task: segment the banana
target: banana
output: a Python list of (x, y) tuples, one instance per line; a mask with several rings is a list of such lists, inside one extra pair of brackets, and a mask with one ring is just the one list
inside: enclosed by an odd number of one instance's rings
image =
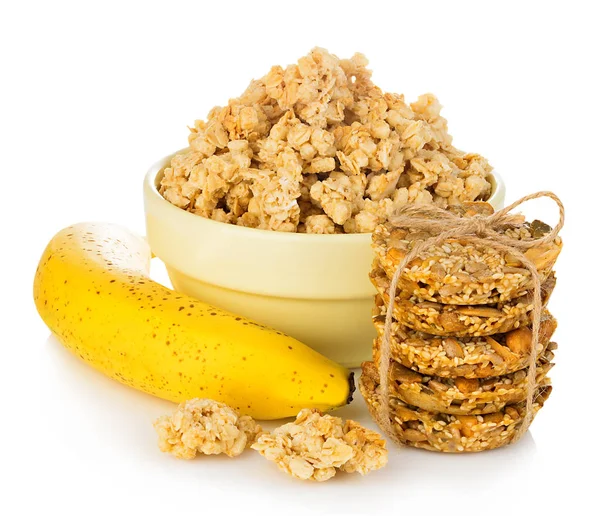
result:
[(167, 400), (179, 402), (196, 397), (215, 399), (257, 419), (276, 419), (295, 415), (303, 408), (332, 409), (350, 402), (354, 387), (351, 373), (293, 338), (249, 320), (211, 306), (162, 286), (149, 278), (151, 252), (146, 241), (120, 226), (101, 223), (80, 223), (62, 230), (50, 241), (39, 263), (34, 280), (34, 300), (40, 316), (62, 344), (86, 362), (107, 375), (125, 384)]

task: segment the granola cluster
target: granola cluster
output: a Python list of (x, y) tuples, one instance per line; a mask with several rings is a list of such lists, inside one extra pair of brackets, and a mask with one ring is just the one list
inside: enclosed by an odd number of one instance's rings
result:
[(227, 106), (212, 108), (206, 121), (196, 121), (189, 136), (189, 150), (174, 157), (160, 181), (160, 192), (171, 203), (190, 212), (219, 221), (258, 229), (325, 234), (371, 232), (400, 207), (408, 203), (433, 203), (445, 207), (488, 197), (492, 187), (487, 178), (492, 168), (482, 156), (459, 151), (452, 146), (445, 119), (439, 115), (441, 107), (434, 95), (424, 94), (409, 106), (402, 95), (383, 92), (372, 83), (367, 59), (360, 53), (349, 59), (340, 59), (323, 49), (316, 48), (296, 63), (285, 68), (276, 65), (261, 79), (252, 81), (241, 97), (230, 100)]
[(349, 473), (358, 471), (362, 476), (387, 464), (387, 451), (384, 440), (375, 432), (367, 429), (350, 419), (344, 423), (340, 418), (324, 415), (320, 411), (313, 409), (304, 409), (298, 415), (295, 421), (277, 428), (271, 433), (262, 433), (252, 447), (266, 458), (277, 463), (278, 467), (294, 477), (305, 480), (325, 481), (334, 476), (338, 469)]
[(239, 416), (233, 409), (222, 403), (208, 399), (193, 399), (180, 404), (172, 416), (162, 416), (153, 423), (159, 438), (159, 448), (163, 451), (182, 459), (192, 459), (199, 453), (209, 455), (223, 453), (231, 457), (239, 455), (254, 442), (257, 436), (261, 432), (261, 428), (250, 416)]

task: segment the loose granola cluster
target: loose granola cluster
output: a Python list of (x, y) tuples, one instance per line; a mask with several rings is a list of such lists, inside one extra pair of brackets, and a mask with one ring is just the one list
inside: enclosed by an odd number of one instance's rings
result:
[(155, 421), (154, 426), (159, 438), (159, 447), (161, 451), (169, 453), (180, 459), (192, 459), (198, 454), (225, 454), (231, 457), (239, 456), (249, 446), (268, 459), (277, 463), (279, 468), (297, 478), (307, 480), (325, 481), (334, 476), (337, 469), (350, 473), (359, 472), (362, 476), (387, 464), (387, 452), (384, 439), (376, 432), (366, 429), (356, 422), (326, 415), (315, 409), (304, 409), (298, 415), (295, 421), (276, 428), (272, 433), (263, 432), (260, 426), (249, 416), (240, 416), (232, 409), (223, 403), (208, 399), (195, 398), (180, 404), (173, 415), (161, 417)]
[(263, 433), (251, 447), (269, 460), (276, 462), (280, 469), (299, 479), (308, 480), (325, 481), (334, 476), (338, 469), (349, 473), (359, 472), (362, 476), (387, 464), (387, 451), (384, 440), (375, 432), (367, 429), (350, 419), (344, 423), (340, 418), (326, 415), (315, 409), (304, 409), (298, 415), (295, 421), (277, 428), (271, 433)]
[(222, 222), (269, 230), (326, 234), (370, 232), (406, 203), (433, 203), (445, 207), (488, 197), (492, 187), (487, 179), (492, 169), (483, 157), (454, 149), (438, 100), (431, 94), (422, 95), (411, 105), (406, 104), (402, 95), (383, 92), (371, 82), (366, 57), (357, 53), (350, 59), (340, 59), (323, 49), (316, 48), (296, 63), (285, 68), (276, 65), (261, 79), (252, 81), (241, 97), (230, 100), (227, 106), (212, 108), (206, 121), (196, 121), (189, 137), (189, 151), (175, 156), (165, 171), (160, 183), (160, 192), (171, 203), (190, 212)]
[(199, 453), (209, 455), (223, 453), (231, 457), (239, 455), (254, 442), (257, 436), (261, 432), (261, 428), (250, 416), (240, 416), (232, 409), (225, 404), (208, 399), (193, 399), (180, 404), (173, 415), (160, 417), (154, 424), (159, 437), (159, 448), (163, 451), (182, 459), (192, 459)]

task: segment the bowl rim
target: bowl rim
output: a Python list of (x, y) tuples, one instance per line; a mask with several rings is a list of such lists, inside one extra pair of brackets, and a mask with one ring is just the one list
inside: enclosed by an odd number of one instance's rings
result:
[[(202, 216), (196, 215), (174, 205), (165, 199), (159, 192), (156, 184), (158, 177), (173, 157), (188, 150), (189, 146), (179, 150), (156, 161), (148, 170), (144, 179), (145, 189), (159, 202), (163, 205), (165, 209), (170, 209), (175, 216), (187, 217), (189, 222), (194, 218), (197, 224), (203, 224), (216, 225), (224, 231), (226, 227), (230, 231), (248, 235), (261, 235), (261, 238), (267, 238), (295, 242), (301, 240), (305, 242), (310, 239), (315, 240), (335, 239), (340, 240), (361, 242), (367, 240), (371, 241), (372, 233), (355, 233), (319, 234), (275, 231), (241, 226), (213, 220)], [(489, 175), (492, 185), (492, 191), (487, 202), (491, 201), (495, 196), (500, 198), (504, 195), (505, 186), (502, 177), (493, 169)]]

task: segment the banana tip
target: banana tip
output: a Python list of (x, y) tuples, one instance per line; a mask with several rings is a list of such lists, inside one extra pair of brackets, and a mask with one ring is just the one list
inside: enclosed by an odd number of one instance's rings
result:
[(349, 392), (346, 404), (350, 404), (353, 399), (353, 395), (355, 391), (356, 386), (355, 385), (354, 376), (354, 372), (350, 372), (348, 379), (349, 383)]

